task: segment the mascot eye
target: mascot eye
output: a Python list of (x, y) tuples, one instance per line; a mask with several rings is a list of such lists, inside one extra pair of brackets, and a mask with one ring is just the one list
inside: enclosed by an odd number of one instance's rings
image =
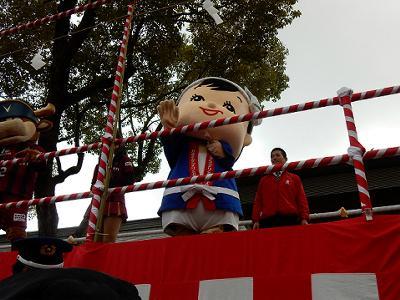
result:
[(205, 101), (204, 97), (200, 95), (195, 94), (191, 97), (190, 101)]
[(224, 107), (228, 110), (234, 113), (236, 113), (235, 110), (235, 109), (231, 103), (230, 101), (226, 101), (223, 105), (223, 107)]

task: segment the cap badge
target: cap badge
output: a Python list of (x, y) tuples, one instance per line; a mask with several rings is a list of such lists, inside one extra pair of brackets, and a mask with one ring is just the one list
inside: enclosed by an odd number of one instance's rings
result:
[(56, 250), (56, 246), (54, 245), (45, 245), (41, 246), (40, 250), (40, 254), (46, 256), (53, 256), (55, 254)]
[(4, 106), (2, 107), (7, 111), (5, 112), (9, 112), (11, 108), (11, 103), (8, 107)]

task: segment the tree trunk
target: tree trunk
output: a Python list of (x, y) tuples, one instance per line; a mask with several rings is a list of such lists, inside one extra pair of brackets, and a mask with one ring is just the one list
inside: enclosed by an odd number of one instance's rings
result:
[[(58, 222), (59, 218), (55, 204), (49, 205), (38, 205), (36, 209), (38, 221), (39, 235), (42, 236), (55, 236), (57, 232)], [(52, 178), (53, 170), (53, 159), (49, 159), (46, 170), (39, 174), (38, 179), (36, 183), (35, 196), (37, 198), (49, 196), (53, 196), (55, 193), (55, 188), (56, 184)], [(57, 112), (55, 116), (49, 118), (53, 123), (53, 128), (41, 136), (39, 140), (39, 145), (44, 148), (46, 152), (57, 150), (57, 144), (61, 112)]]
[[(57, 144), (60, 127), (60, 122), (67, 97), (67, 85), (69, 76), (71, 57), (70, 48), (68, 44), (69, 39), (63, 38), (55, 40), (52, 48), (53, 62), (50, 67), (50, 73), (48, 85), (48, 101), (52, 103), (56, 106), (56, 114), (48, 119), (53, 122), (53, 127), (50, 131), (43, 134), (39, 140), (39, 145), (44, 148), (46, 152), (57, 150)], [(36, 208), (38, 220), (39, 235), (44, 236), (55, 236), (57, 232), (58, 222), (58, 215), (55, 204), (51, 205), (41, 205)], [(56, 183), (53, 179), (53, 159), (49, 160), (45, 173), (41, 173), (36, 184), (36, 188), (35, 193), (36, 197), (40, 197), (53, 196), (55, 192), (55, 187)], [(63, 36), (69, 33), (70, 29), (70, 17), (57, 20), (55, 27), (55, 38)], [(78, 2), (75, 0), (67, 0), (59, 2), (58, 9), (59, 12), (72, 8)]]

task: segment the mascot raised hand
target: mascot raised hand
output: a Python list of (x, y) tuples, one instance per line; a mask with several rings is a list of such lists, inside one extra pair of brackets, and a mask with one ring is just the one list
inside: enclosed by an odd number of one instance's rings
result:
[[(51, 129), (52, 122), (40, 118), (54, 114), (55, 110), (53, 105), (49, 104), (44, 108), (34, 111), (30, 105), (20, 100), (15, 99), (0, 101), (0, 160), (8, 160), (16, 158), (24, 158), (31, 159), (44, 150), (37, 145), (40, 132)], [(30, 199), (32, 199), (37, 172), (46, 167), (46, 161), (25, 161), (17, 164), (7, 164), (0, 167), (0, 203), (6, 203)], [(0, 228), (6, 232), (6, 238), (10, 241), (26, 237), (27, 211), (28, 207), (20, 207), (16, 208), (0, 209)]]
[[(163, 197), (161, 206), (158, 213), (162, 218), (163, 230), (170, 235), (181, 235), (201, 233), (209, 233), (238, 230), (239, 217), (243, 215), (235, 179), (226, 179), (209, 182), (205, 182), (189, 185), (166, 188)], [(161, 138), (165, 155), (171, 169), (169, 179), (207, 174), (232, 170), (234, 163), (238, 158), (243, 148), (251, 143), (252, 139), (250, 134), (254, 125), (261, 123), (257, 120), (250, 122), (244, 122), (182, 134), (177, 134)], [(181, 125), (185, 125), (260, 111), (260, 106), (256, 97), (252, 95), (249, 91), (226, 79), (214, 77), (208, 77), (196, 81), (189, 85), (181, 94), (176, 105), (174, 101), (170, 100), (162, 101), (158, 107), (159, 116), (164, 128), (174, 128)]]

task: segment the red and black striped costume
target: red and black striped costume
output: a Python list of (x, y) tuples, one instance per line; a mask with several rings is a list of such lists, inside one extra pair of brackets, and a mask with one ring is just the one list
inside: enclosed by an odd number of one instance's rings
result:
[[(24, 200), (31, 199), (33, 194), (37, 177), (39, 171), (44, 169), (46, 165), (46, 161), (32, 161), (30, 162), (24, 162), (0, 167), (0, 203), (6, 203)], [(17, 227), (26, 228), (26, 218), (28, 207), (22, 207), (18, 208), (0, 209), (0, 228), (5, 230), (10, 227)], [(44, 152), (42, 148), (33, 143), (22, 143), (17, 145), (7, 146), (0, 149), (0, 160), (8, 160), (16, 158), (17, 153), (28, 148)]]

